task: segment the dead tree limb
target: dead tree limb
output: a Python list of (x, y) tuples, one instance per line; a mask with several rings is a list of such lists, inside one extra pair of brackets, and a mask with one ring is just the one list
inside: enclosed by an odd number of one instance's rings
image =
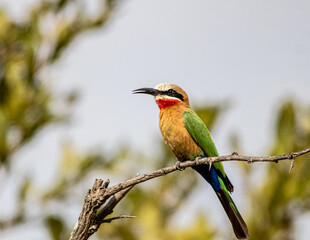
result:
[[(108, 188), (109, 180), (104, 181), (100, 179), (96, 179), (92, 189), (89, 189), (84, 201), (84, 204), (77, 223), (71, 235), (70, 240), (86, 240), (97, 231), (102, 223), (110, 222), (113, 220), (125, 218), (133, 218), (133, 216), (123, 215), (107, 219), (105, 218), (112, 213), (114, 208), (134, 186), (141, 183), (157, 177), (163, 176), (176, 171), (185, 169), (186, 168), (204, 164), (211, 164), (216, 162), (233, 161), (244, 161), (249, 163), (260, 162), (276, 162), (283, 160), (291, 160), (291, 163), (289, 171), (291, 171), (294, 165), (294, 160), (300, 156), (310, 152), (310, 147), (300, 151), (276, 156), (257, 157), (249, 156), (242, 156), (237, 153), (233, 153), (232, 155), (215, 157), (198, 158), (193, 161), (186, 161), (145, 174), (141, 175), (139, 174), (135, 177)], [(110, 199), (106, 205), (100, 210), (98, 209), (103, 206), (108, 199)]]

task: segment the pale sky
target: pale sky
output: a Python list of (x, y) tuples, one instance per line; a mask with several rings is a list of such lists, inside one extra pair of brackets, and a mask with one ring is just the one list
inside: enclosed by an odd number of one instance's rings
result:
[[(17, 161), (23, 155), (23, 163), (18, 163), (22, 169), (25, 164), (32, 163), (34, 175), (44, 183), (54, 180), (53, 171), (41, 173), (42, 164), (55, 170), (54, 160), (59, 156), (62, 143), (67, 140), (71, 141), (83, 151), (95, 146), (110, 150), (117, 149), (120, 140), (131, 145), (138, 150), (155, 154), (158, 148), (157, 139), (161, 137), (158, 127), (158, 109), (151, 97), (142, 95), (132, 95), (131, 90), (142, 87), (153, 87), (159, 83), (166, 82), (178, 84), (188, 93), (191, 103), (199, 104), (228, 102), (230, 106), (229, 110), (223, 115), (212, 133), (213, 138), (220, 154), (228, 154), (232, 152), (229, 143), (229, 138), (233, 132), (240, 136), (240, 142), (247, 155), (265, 155), (273, 136), (274, 115), (285, 99), (295, 99), (302, 107), (310, 104), (310, 0), (252, 0), (225, 0), (221, 1), (205, 0), (131, 0), (121, 2), (120, 7), (106, 28), (86, 34), (76, 40), (66, 52), (63, 59), (53, 69), (54, 88), (59, 93), (65, 90), (76, 89), (82, 94), (73, 111), (72, 124), (61, 127), (47, 129), (16, 157)], [(7, 6), (15, 17), (24, 14), (24, 5), (35, 1), (7, 1), (1, 0), (0, 6)], [(297, 239), (306, 239), (301, 236)], [(40, 162), (43, 157), (45, 162)]]

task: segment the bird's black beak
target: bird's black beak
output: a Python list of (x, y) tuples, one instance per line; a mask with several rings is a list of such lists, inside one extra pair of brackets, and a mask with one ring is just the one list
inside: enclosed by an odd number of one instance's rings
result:
[(160, 91), (156, 89), (152, 88), (142, 88), (134, 90), (133, 89), (133, 94), (147, 94), (155, 96), (161, 93), (160, 92)]

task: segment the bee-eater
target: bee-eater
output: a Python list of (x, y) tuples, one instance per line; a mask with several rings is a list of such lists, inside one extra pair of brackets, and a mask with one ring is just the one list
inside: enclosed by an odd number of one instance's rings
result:
[[(188, 96), (179, 86), (171, 84), (163, 83), (153, 88), (142, 88), (134, 90), (133, 93), (140, 93), (153, 95), (160, 110), (159, 119), (159, 126), (164, 140), (179, 161), (194, 160), (198, 157), (208, 157), (219, 156), (216, 147), (206, 126), (194, 111), (190, 108)], [(193, 167), (213, 188), (231, 222), (235, 234), (238, 239), (247, 239), (249, 235), (247, 226), (239, 212), (230, 195), (234, 188), (227, 176), (221, 162), (215, 162), (210, 167), (207, 165), (200, 165)]]

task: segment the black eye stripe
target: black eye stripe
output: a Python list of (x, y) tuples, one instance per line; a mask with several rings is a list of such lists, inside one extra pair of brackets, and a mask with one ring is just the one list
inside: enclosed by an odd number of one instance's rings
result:
[(183, 95), (179, 93), (172, 89), (170, 89), (166, 91), (163, 91), (163, 93), (169, 96), (178, 98), (179, 99), (182, 101), (184, 101), (184, 99)]

